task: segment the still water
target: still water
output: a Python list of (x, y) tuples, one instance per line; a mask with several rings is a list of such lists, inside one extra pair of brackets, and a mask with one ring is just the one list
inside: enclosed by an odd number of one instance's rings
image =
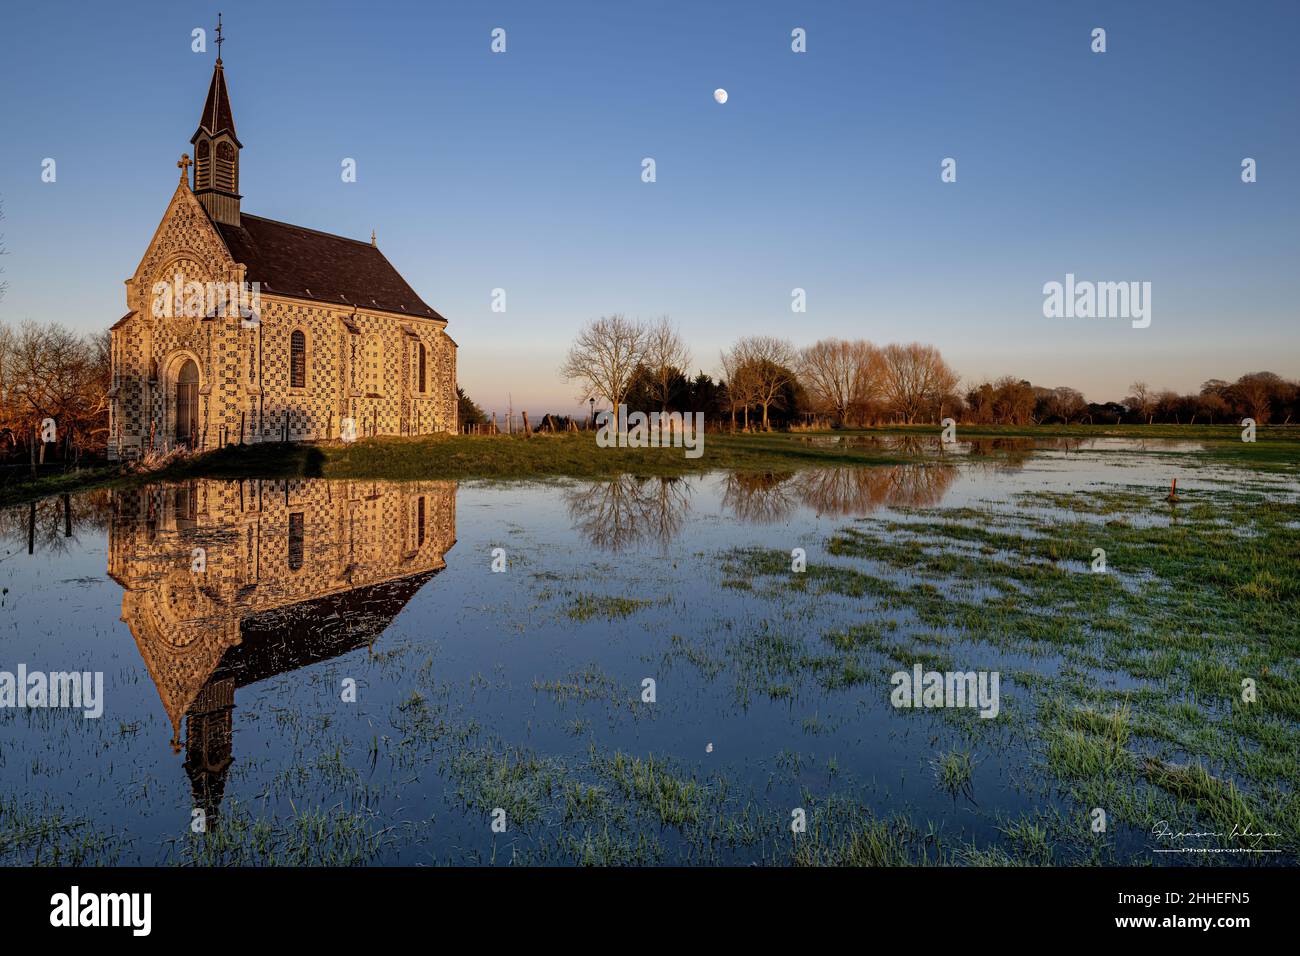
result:
[[(1023, 745), (986, 737), (969, 785), (956, 794), (936, 786), (933, 759), (947, 728), (942, 720), (905, 721), (890, 706), (884, 681), (837, 688), (798, 683), (789, 694), (758, 694), (742, 647), (777, 630), (806, 641), (863, 617), (870, 599), (782, 599), (736, 585), (726, 554), (757, 547), (824, 561), (827, 536), (851, 521), (906, 516), (913, 509), (982, 507), (1028, 490), (1072, 490), (1180, 479), (1180, 488), (1223, 479), (1215, 469), (1078, 446), (1023, 447), (994, 464), (959, 460), (791, 473), (524, 483), (203, 480), (49, 499), (4, 512), (0, 541), (0, 670), (103, 672), (104, 714), (92, 720), (73, 710), (0, 710), (0, 862), (174, 863), (194, 860), (194, 819), (213, 829), (256, 820), (291, 828), (318, 814), (333, 850), (276, 862), (445, 863), (571, 862), (583, 858), (565, 839), (613, 841), (632, 862), (761, 862), (782, 842), (779, 823), (807, 799), (841, 795), (881, 815), (902, 813), (958, 842), (997, 844), (1007, 818), (1058, 801)], [(734, 813), (744, 840), (712, 834), (704, 848), (656, 815), (613, 807), (594, 824), (580, 809), (585, 785), (619, 790), (591, 770), (611, 767), (616, 755), (661, 761), (677, 779), (699, 781), (705, 813)], [(1117, 838), (1122, 853), (1146, 862), (1140, 833)], [(497, 806), (509, 809), (505, 833), (490, 826)], [(654, 681), (654, 703), (644, 701), (646, 678)]]

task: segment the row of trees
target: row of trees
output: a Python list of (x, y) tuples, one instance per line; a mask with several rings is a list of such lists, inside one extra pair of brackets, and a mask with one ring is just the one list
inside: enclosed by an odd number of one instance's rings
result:
[(1078, 390), (1067, 387), (1046, 388), (1009, 376), (974, 386), (964, 393), (963, 421), (1004, 424), (1061, 423), (1117, 424), (1122, 423), (1223, 424), (1252, 418), (1258, 423), (1289, 423), (1300, 420), (1300, 383), (1286, 380), (1270, 371), (1245, 374), (1234, 382), (1217, 379), (1206, 381), (1197, 393), (1179, 393), (1169, 389), (1155, 390), (1141, 380), (1130, 385), (1130, 394), (1121, 401), (1090, 404)]
[(684, 371), (692, 358), (679, 333), (666, 317), (647, 324), (615, 315), (594, 320), (581, 330), (560, 370), (565, 379), (581, 383), (580, 401), (595, 399), (611, 408), (624, 404), (645, 410), (703, 411), (708, 419), (729, 418), (732, 427), (770, 429), (798, 418), (821, 417), (840, 425), (867, 425), (888, 421), (915, 422), (936, 419), (960, 409), (962, 400), (956, 391), (959, 378), (934, 347), (917, 343), (880, 347), (865, 341), (823, 340), (801, 350), (777, 336), (744, 337), (721, 355), (722, 378), (716, 382), (704, 372), (689, 380)]
[(1260, 424), (1269, 423), (1288, 424), (1300, 420), (1300, 382), (1285, 379), (1275, 373), (1265, 371), (1245, 374), (1233, 382), (1217, 379), (1206, 380), (1197, 393), (1180, 394), (1172, 390), (1153, 390), (1144, 382), (1135, 382), (1131, 387), (1132, 395), (1123, 402), (1135, 420), (1150, 422), (1189, 423), (1207, 423), (1236, 422), (1248, 416)]
[[(1093, 413), (1081, 392), (1069, 387), (1048, 388), (1034, 385), (1027, 381), (1006, 376), (991, 382), (985, 381), (966, 390), (961, 417), (963, 421), (984, 424), (1076, 423), (1088, 421)], [(1124, 407), (1116, 406), (1121, 415)]]
[[(726, 391), (734, 428), (737, 408), (741, 409), (747, 427), (749, 407), (762, 409), (760, 428), (771, 429), (771, 409), (774, 404), (788, 411), (824, 418), (840, 425), (867, 425), (889, 420), (910, 423), (941, 418), (961, 405), (955, 390), (959, 379), (936, 348), (918, 343), (880, 347), (863, 340), (825, 339), (799, 350), (783, 339), (761, 336), (742, 339), (722, 355)], [(792, 408), (790, 398), (801, 400)]]
[(721, 354), (721, 375), (717, 380), (702, 371), (692, 379), (685, 375), (692, 355), (667, 317), (646, 324), (615, 315), (594, 320), (581, 330), (560, 371), (569, 380), (581, 383), (581, 401), (593, 398), (609, 408), (624, 404), (639, 410), (704, 412), (709, 421), (737, 428), (768, 430), (798, 421), (854, 427), (888, 423), (936, 422), (948, 415), (964, 422), (1013, 425), (1055, 423), (1222, 423), (1252, 417), (1259, 423), (1300, 421), (1300, 385), (1270, 372), (1250, 373), (1231, 383), (1217, 379), (1206, 382), (1197, 395), (1182, 395), (1136, 382), (1122, 401), (1090, 404), (1079, 390), (1068, 387), (1044, 387), (1010, 375), (960, 388), (960, 378), (935, 347), (918, 343), (879, 346), (864, 340), (824, 339), (802, 349), (777, 336), (744, 337)]
[(75, 456), (102, 451), (107, 439), (108, 397), (111, 375), (111, 342), (108, 332), (88, 336), (78, 335), (58, 324), (42, 325), (28, 322), (15, 329), (0, 322), (0, 454), (27, 456), (34, 440), (42, 457), (47, 443), (40, 440), (43, 422), (51, 418), (56, 424), (55, 446)]
[[(721, 378), (704, 373), (686, 377), (693, 356), (668, 318), (646, 323), (616, 315), (597, 319), (582, 329), (568, 354), (561, 373), (582, 385), (582, 401), (593, 398), (610, 408), (623, 404), (642, 410), (703, 412), (710, 423), (768, 430), (796, 423), (821, 423), (839, 426), (932, 422), (950, 416), (966, 422), (995, 424), (1163, 422), (1188, 424), (1237, 422), (1248, 416), (1260, 424), (1300, 422), (1300, 383), (1269, 372), (1249, 373), (1232, 382), (1211, 378), (1194, 395), (1154, 389), (1139, 380), (1121, 402), (1089, 403), (1079, 391), (1068, 387), (1047, 388), (1009, 376), (959, 389), (959, 378), (935, 347), (916, 343), (879, 346), (863, 340), (824, 339), (800, 350), (781, 337), (744, 337), (721, 354)], [(102, 451), (107, 438), (108, 396), (111, 374), (109, 333), (81, 336), (57, 324), (43, 325), (28, 322), (17, 328), (0, 323), (0, 455), (27, 455), (45, 419), (56, 421), (58, 446), (71, 455)], [(461, 424), (486, 421), (483, 411), (458, 389)]]
[(1111, 424), (1126, 423), (1216, 424), (1235, 423), (1250, 417), (1260, 424), (1271, 422), (1285, 424), (1300, 420), (1300, 383), (1288, 381), (1272, 372), (1254, 372), (1242, 376), (1234, 382), (1211, 378), (1195, 393), (1179, 393), (1169, 389), (1155, 390), (1142, 381), (1134, 382), (1124, 400), (1099, 404), (1088, 402), (1078, 390), (1066, 387), (1047, 388), (1011, 377), (985, 382), (965, 391), (963, 421), (1004, 424), (1071, 423)]

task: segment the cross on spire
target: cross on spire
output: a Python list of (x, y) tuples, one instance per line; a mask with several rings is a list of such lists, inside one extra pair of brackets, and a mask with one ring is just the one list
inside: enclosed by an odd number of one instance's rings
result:
[(180, 182), (188, 182), (188, 167), (192, 165), (192, 161), (187, 153), (183, 153), (180, 160), (175, 164), (181, 169)]
[(222, 30), (221, 14), (219, 11), (218, 22), (216, 29), (216, 43), (218, 50), (217, 62), (221, 63), (222, 59), (221, 54), (221, 47), (224, 41)]

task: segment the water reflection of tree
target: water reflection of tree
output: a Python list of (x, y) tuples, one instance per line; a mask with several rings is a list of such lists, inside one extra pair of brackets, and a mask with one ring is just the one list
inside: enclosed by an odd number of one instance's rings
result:
[(30, 553), (65, 554), (80, 541), (80, 534), (87, 531), (103, 532), (107, 527), (111, 516), (111, 496), (108, 490), (100, 489), (88, 492), (54, 496), (22, 505), (0, 509), (0, 539)]
[(889, 436), (884, 445), (889, 451), (915, 457), (931, 456), (943, 448), (938, 436), (905, 434), (905, 435)]
[(905, 464), (907, 465), (817, 469), (801, 472), (795, 477), (800, 501), (820, 514), (839, 515), (864, 514), (882, 507), (925, 507), (938, 505), (960, 473), (956, 466), (934, 463)]
[(956, 465), (931, 462), (891, 466), (843, 467), (805, 470), (797, 473), (729, 474), (724, 481), (723, 507), (742, 522), (761, 524), (786, 520), (799, 503), (819, 513), (836, 516), (865, 514), (882, 507), (920, 507), (938, 505), (960, 473)]
[(976, 438), (968, 441), (970, 455), (976, 458), (986, 457), (995, 459), (992, 463), (997, 472), (1012, 472), (1020, 470), (1034, 454), (1038, 445), (1034, 439), (1015, 437), (998, 437), (996, 438)]
[(564, 500), (575, 529), (597, 548), (617, 552), (646, 541), (654, 541), (663, 551), (680, 532), (690, 508), (690, 488), (686, 481), (679, 478), (650, 478), (625, 475), (609, 480), (595, 482), (564, 491)]
[(996, 457), (1000, 470), (1018, 470), (1032, 457), (1036, 449), (1049, 448), (1070, 451), (1081, 448), (1080, 439), (1036, 438), (1016, 436), (981, 437), (957, 440), (950, 444), (944, 443), (940, 434), (909, 434), (892, 435), (803, 436), (801, 440), (810, 444), (825, 446), (841, 444), (846, 447), (888, 452), (893, 455), (920, 460), (949, 460), (954, 456), (976, 460)]
[(731, 473), (725, 477), (722, 506), (744, 522), (754, 524), (773, 524), (787, 519), (799, 503), (799, 496), (791, 480), (794, 476), (793, 472), (775, 473)]

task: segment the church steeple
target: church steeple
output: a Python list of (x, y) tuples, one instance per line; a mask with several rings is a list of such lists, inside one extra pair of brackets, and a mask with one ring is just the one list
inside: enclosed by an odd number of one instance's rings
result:
[(240, 226), (239, 153), (242, 146), (236, 135), (221, 55), (221, 45), (224, 41), (219, 14), (216, 36), (218, 52), (210, 85), (198, 128), (191, 139), (194, 149), (194, 192), (213, 220), (235, 226)]

